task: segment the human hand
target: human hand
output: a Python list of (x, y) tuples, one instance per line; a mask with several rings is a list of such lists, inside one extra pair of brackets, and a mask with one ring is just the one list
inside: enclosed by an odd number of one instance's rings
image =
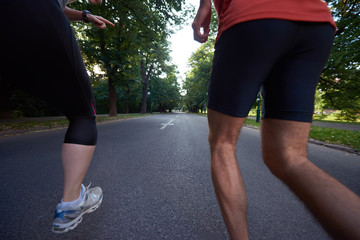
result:
[[(205, 43), (208, 39), (210, 28), (209, 29), (211, 18), (211, 0), (202, 0), (199, 8), (192, 24), (193, 31), (194, 33), (194, 40), (195, 40), (201, 43)], [(204, 31), (202, 33), (201, 29), (202, 30)]]
[(98, 5), (102, 3), (102, 0), (89, 0), (89, 3), (92, 4), (98, 4)]
[(100, 16), (92, 15), (93, 14), (88, 14), (87, 17), (90, 23), (94, 24), (97, 28), (102, 29), (106, 28), (106, 25), (115, 26), (113, 23), (106, 19)]

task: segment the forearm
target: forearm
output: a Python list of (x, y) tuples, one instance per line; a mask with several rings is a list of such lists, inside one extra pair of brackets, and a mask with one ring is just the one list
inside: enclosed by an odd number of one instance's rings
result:
[(203, 43), (207, 41), (209, 34), (210, 30), (209, 25), (210, 27), (211, 17), (211, 0), (200, 0), (200, 5), (196, 15), (192, 24), (192, 27), (194, 31), (194, 40), (199, 41), (197, 42)]
[(211, 8), (211, 0), (200, 0), (200, 7), (205, 7), (205, 6), (209, 7), (210, 6)]
[(64, 12), (64, 13), (70, 21), (81, 21), (83, 20), (82, 15), (82, 11), (77, 11), (79, 10), (72, 9), (68, 7), (65, 7)]

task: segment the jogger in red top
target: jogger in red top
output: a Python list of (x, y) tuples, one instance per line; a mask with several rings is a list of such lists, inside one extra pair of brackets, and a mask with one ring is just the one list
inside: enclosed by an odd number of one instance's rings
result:
[[(208, 105), (209, 139), (211, 154), (211, 169), (214, 188), (231, 239), (248, 239), (246, 214), (247, 204), (246, 193), (236, 158), (236, 145), (239, 133), (258, 92), (261, 88), (264, 101), (261, 132), (263, 160), (273, 174), (285, 183), (304, 203), (331, 236), (337, 239), (360, 239), (360, 198), (346, 187), (309, 161), (307, 154), (307, 143), (312, 119), (315, 91), (318, 81), (331, 49), (336, 26), (324, 0), (213, 0), (219, 17), (219, 27), (208, 94)], [(194, 39), (202, 43), (207, 41), (211, 16), (211, 0), (201, 0), (199, 9), (193, 23)]]

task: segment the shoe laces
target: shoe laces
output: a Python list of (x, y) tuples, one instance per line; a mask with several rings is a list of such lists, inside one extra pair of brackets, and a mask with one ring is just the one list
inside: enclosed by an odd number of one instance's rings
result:
[(87, 192), (89, 189), (92, 183), (91, 181), (88, 186), (85, 187), (85, 191), (83, 192)]

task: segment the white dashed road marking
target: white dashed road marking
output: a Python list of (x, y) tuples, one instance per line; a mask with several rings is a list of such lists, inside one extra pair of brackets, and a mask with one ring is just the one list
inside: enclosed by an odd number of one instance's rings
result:
[(164, 125), (159, 129), (164, 129), (168, 126), (170, 125), (174, 125), (174, 123), (171, 123), (175, 120), (174, 119), (170, 120), (170, 121), (166, 123), (163, 123), (160, 125)]

